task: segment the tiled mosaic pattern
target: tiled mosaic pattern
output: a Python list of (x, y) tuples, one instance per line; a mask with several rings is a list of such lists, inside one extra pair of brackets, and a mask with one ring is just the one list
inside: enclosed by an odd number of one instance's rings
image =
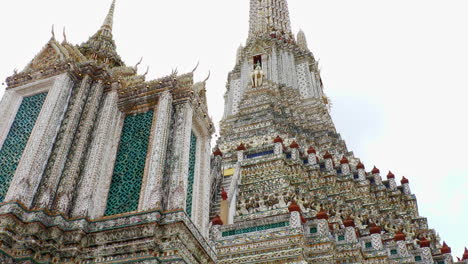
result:
[(223, 238), (224, 237), (242, 234), (254, 232), (267, 230), (276, 228), (285, 227), (289, 226), (289, 222), (278, 222), (280, 223), (276, 223), (258, 226), (250, 227), (242, 229), (226, 231), (222, 233)]
[(47, 95), (47, 93), (44, 93), (24, 98), (20, 106), (10, 130), (1, 150), (0, 151), (0, 202), (3, 202), (11, 181), (16, 170), (30, 136)]
[(193, 193), (193, 189), (195, 174), (196, 160), (197, 138), (196, 136), (192, 131), (191, 136), (190, 152), (189, 165), (188, 183), (187, 190), (186, 211), (187, 215), (192, 216)]
[(124, 123), (119, 148), (116, 159), (112, 181), (109, 193), (105, 215), (114, 215), (138, 210), (140, 193), (147, 154), (149, 138), (153, 116), (153, 109), (148, 112), (136, 115), (131, 115), (126, 117)]

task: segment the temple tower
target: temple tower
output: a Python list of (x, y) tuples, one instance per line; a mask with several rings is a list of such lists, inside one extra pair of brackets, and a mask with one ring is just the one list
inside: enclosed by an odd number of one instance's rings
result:
[(348, 150), (345, 143), (337, 132), (330, 115), (330, 102), (325, 93), (318, 63), (309, 48), (305, 33), (301, 29), (295, 37), (291, 28), (287, 0), (250, 0), (249, 36), (246, 43), (238, 48), (235, 67), (229, 74), (225, 99), (225, 109), (215, 155), (216, 160), (223, 159), (217, 174), (213, 174), (211, 215), (213, 219), (212, 236), (217, 249), (219, 263), (268, 263), (274, 259), (275, 263), (451, 263), (451, 253), (442, 247), (436, 232), (428, 227), (427, 219), (419, 215), (415, 196), (411, 193), (408, 180), (403, 177), (402, 185), (397, 186), (394, 175), (390, 173), (387, 181), (383, 180), (378, 169), (366, 172), (364, 164)]
[[(211, 137), (214, 127), (209, 117), (206, 102), (206, 81), (194, 83), (193, 78), (194, 72), (179, 74), (173, 71), (170, 75), (154, 80), (146, 81), (146, 74), (138, 74), (139, 61), (135, 66), (126, 66), (118, 53), (113, 36), (113, 21), (117, 1), (113, 0), (107, 16), (99, 30), (80, 46), (57, 41), (54, 34), (40, 53), (21, 71), (8, 78), (6, 92), (0, 104), (0, 204), (1, 217), (0, 259), (1, 263), (125, 263), (158, 263), (170, 261), (189, 263), (214, 263), (215, 253), (207, 242), (209, 222), (209, 188), (210, 174)], [(30, 244), (32, 236), (37, 243)]]

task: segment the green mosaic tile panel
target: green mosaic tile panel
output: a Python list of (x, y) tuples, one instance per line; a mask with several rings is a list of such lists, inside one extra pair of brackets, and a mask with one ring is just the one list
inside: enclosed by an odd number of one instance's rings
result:
[(145, 167), (152, 122), (153, 116), (153, 109), (147, 112), (135, 115), (130, 115), (125, 118), (116, 159), (114, 169), (111, 185), (109, 191), (105, 216), (120, 214), (137, 210), (139, 202), (141, 186)]
[(190, 153), (189, 162), (188, 183), (187, 189), (186, 206), (186, 212), (189, 217), (193, 216), (192, 215), (193, 193), (193, 188), (195, 175), (196, 159), (197, 138), (193, 132), (192, 130), (191, 136)]
[(11, 182), (29, 138), (31, 134), (43, 104), (47, 96), (47, 93), (43, 93), (32, 96), (23, 98), (22, 102), (19, 108), (8, 134), (0, 151), (0, 202), (3, 202)]
[(222, 233), (223, 238), (224, 237), (242, 234), (260, 231), (263, 231), (276, 228), (285, 227), (289, 226), (289, 222), (281, 222), (277, 223), (265, 225), (252, 227), (242, 229), (226, 231)]

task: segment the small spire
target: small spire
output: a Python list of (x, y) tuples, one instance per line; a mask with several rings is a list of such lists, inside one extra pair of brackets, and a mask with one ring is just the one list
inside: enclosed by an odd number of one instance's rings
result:
[(103, 29), (105, 27), (108, 28), (111, 32), (113, 27), (113, 22), (114, 14), (115, 10), (116, 0), (113, 0), (112, 4), (111, 5), (110, 9), (106, 17), (102, 26)]
[(115, 11), (116, 0), (113, 0), (111, 6), (102, 26), (100, 28), (87, 42), (83, 43), (80, 47), (80, 51), (86, 56), (101, 63), (107, 64), (111, 67), (120, 66), (124, 66), (124, 64), (120, 57), (117, 53), (116, 49), (116, 45), (113, 39), (112, 33), (114, 13)]
[(347, 156), (342, 156), (344, 157), (340, 160), (340, 164), (349, 164), (349, 160), (345, 157)]
[(307, 152), (309, 153), (307, 154), (316, 154), (316, 151), (313, 146), (310, 146)]
[(451, 252), (451, 248), (447, 245), (445, 241), (444, 240), (443, 245), (441, 249), (441, 253), (444, 254), (450, 254)]
[(331, 154), (327, 151), (323, 157), (325, 159), (332, 159), (333, 158)]
[(308, 47), (307, 40), (305, 34), (302, 30), (299, 30), (298, 34), (297, 35), (297, 43), (300, 48), (305, 51), (308, 51)]
[(52, 37), (51, 37), (54, 41), (55, 39), (55, 35), (54, 24), (52, 24), (51, 33)]
[(64, 38), (63, 43), (67, 43), (67, 40), (66, 29), (64, 26), (63, 31), (63, 36)]
[(372, 171), (372, 174), (379, 174), (380, 172), (380, 171), (375, 165)]
[(359, 162), (356, 168), (359, 169), (365, 169), (365, 167), (363, 163), (361, 162)]

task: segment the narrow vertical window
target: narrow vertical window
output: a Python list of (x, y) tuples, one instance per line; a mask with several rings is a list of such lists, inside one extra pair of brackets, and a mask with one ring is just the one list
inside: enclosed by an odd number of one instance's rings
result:
[(135, 115), (130, 115), (125, 118), (114, 169), (111, 185), (109, 191), (105, 216), (120, 214), (135, 211), (139, 208), (138, 207), (143, 176), (145, 167), (152, 122), (153, 116), (153, 109), (147, 112)]
[(189, 217), (193, 216), (192, 215), (193, 195), (193, 188), (195, 176), (196, 160), (197, 139), (196, 135), (195, 135), (192, 130), (191, 136), (190, 151), (188, 174), (187, 199), (186, 197), (186, 212)]
[(32, 96), (23, 98), (22, 102), (19, 108), (8, 134), (0, 151), (0, 202), (3, 202), (11, 182), (28, 141), (47, 95), (47, 93), (43, 93)]
[(253, 57), (254, 63), (254, 71), (255, 69), (258, 64), (261, 68), (262, 66), (262, 55), (258, 55)]

